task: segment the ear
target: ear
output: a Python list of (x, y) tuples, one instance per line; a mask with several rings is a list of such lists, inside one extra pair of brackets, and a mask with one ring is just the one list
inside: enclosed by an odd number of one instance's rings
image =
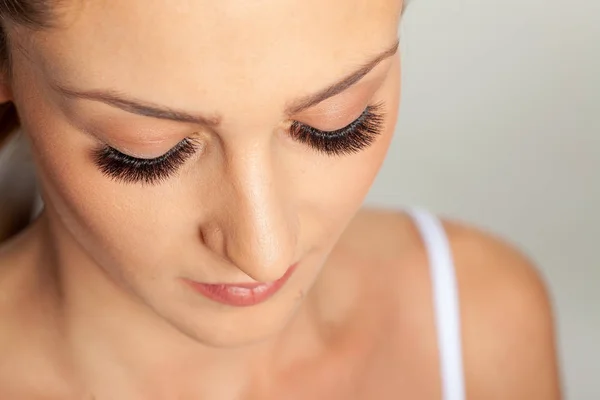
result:
[(10, 83), (9, 74), (5, 67), (0, 67), (0, 104), (12, 101), (13, 97), (12, 88)]

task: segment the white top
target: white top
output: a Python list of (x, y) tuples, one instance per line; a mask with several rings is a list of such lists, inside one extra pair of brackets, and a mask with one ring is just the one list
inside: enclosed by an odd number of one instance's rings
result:
[(465, 400), (465, 394), (459, 305), (458, 290), (453, 259), (447, 235), (439, 219), (427, 211), (417, 209), (408, 211), (421, 234), (428, 255), (434, 296), (434, 304), (440, 362), (440, 370), (443, 400)]

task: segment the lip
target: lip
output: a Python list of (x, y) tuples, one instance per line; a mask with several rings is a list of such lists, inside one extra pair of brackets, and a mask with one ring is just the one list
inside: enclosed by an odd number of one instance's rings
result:
[(209, 299), (222, 304), (237, 307), (249, 307), (266, 301), (279, 291), (286, 283), (296, 269), (297, 264), (293, 264), (282, 277), (275, 281), (266, 283), (237, 283), (233, 284), (219, 283), (214, 284), (202, 283), (189, 280), (184, 280), (192, 289)]

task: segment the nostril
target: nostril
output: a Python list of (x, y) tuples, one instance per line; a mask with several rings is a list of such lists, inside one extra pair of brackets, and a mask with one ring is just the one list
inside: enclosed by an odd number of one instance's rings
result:
[(199, 232), (199, 238), (202, 244), (203, 244), (212, 251), (220, 256), (225, 256), (225, 242), (222, 230), (217, 226), (207, 226), (200, 227)]

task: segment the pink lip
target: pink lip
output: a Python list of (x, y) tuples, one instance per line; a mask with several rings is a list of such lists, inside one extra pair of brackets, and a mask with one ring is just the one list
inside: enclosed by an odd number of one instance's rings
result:
[(296, 269), (296, 265), (292, 265), (282, 277), (275, 281), (266, 283), (259, 283), (213, 284), (201, 283), (188, 280), (184, 281), (193, 289), (204, 296), (214, 301), (224, 304), (237, 307), (246, 307), (255, 305), (263, 302), (267, 300), (280, 290)]

